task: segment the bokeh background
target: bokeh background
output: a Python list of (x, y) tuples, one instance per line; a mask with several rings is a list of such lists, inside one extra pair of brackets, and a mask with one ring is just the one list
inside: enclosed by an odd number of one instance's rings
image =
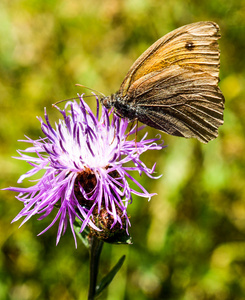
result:
[[(236, 300), (245, 299), (245, 144), (244, 136), (245, 124), (245, 0), (222, 1), (172, 0), (102, 0), (45, 1), (35, 0), (1, 0), (0, 5), (0, 155), (0, 187), (15, 186), (20, 175), (30, 169), (29, 164), (13, 159), (17, 149), (24, 149), (26, 145), (17, 141), (26, 135), (36, 140), (42, 133), (36, 116), (43, 116), (43, 108), (47, 109), (53, 121), (60, 117), (51, 104), (58, 100), (69, 98), (86, 91), (74, 85), (80, 83), (107, 94), (117, 91), (127, 71), (136, 58), (156, 40), (166, 33), (182, 25), (203, 20), (212, 20), (220, 25), (222, 36), (220, 41), (221, 55), (220, 87), (226, 97), (225, 122), (219, 131), (219, 137), (205, 146), (197, 141), (162, 135), (168, 148), (146, 155), (142, 158), (149, 167), (157, 161), (157, 172), (164, 175), (159, 179), (138, 178), (148, 191), (159, 193), (149, 201), (135, 197), (129, 209), (132, 226), (130, 230), (134, 244), (130, 246), (105, 245), (101, 259), (101, 275), (114, 265), (121, 255), (127, 254), (125, 264), (100, 299), (115, 300), (129, 299), (208, 300)], [(20, 221), (10, 224), (23, 205), (14, 198), (14, 194), (4, 190), (1, 194), (0, 209), (0, 299), (22, 300), (51, 299), (69, 300), (86, 299), (88, 286), (88, 252), (80, 242), (75, 250), (72, 234), (68, 230), (57, 247), (55, 245), (57, 225), (41, 236), (37, 236), (52, 220), (48, 218), (38, 222), (35, 217), (19, 229)], [(160, 132), (147, 128), (151, 138)], [(95, 101), (90, 97), (89, 104), (95, 109)], [(27, 186), (31, 184), (26, 180), (21, 186)]]

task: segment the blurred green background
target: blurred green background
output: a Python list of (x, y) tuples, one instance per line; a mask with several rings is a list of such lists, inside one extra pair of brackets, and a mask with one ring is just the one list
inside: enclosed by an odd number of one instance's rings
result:
[[(107, 94), (117, 91), (127, 71), (136, 58), (156, 40), (166, 33), (182, 25), (203, 20), (212, 20), (220, 25), (222, 36), (220, 41), (221, 53), (220, 87), (226, 97), (225, 122), (219, 131), (219, 137), (207, 145), (191, 140), (162, 135), (168, 147), (162, 151), (150, 152), (142, 158), (150, 168), (157, 161), (157, 172), (164, 174), (160, 180), (138, 178), (148, 191), (159, 193), (149, 201), (135, 197), (129, 209), (132, 226), (130, 230), (134, 244), (130, 246), (105, 245), (101, 260), (101, 273), (111, 268), (121, 255), (127, 254), (125, 264), (100, 299), (115, 300), (127, 299), (210, 300), (245, 299), (245, 142), (244, 138), (245, 122), (245, 0), (226, 1), (218, 0), (207, 1), (155, 0), (86, 0), (80, 1), (0, 0), (0, 86), (1, 188), (15, 186), (20, 175), (30, 169), (29, 164), (13, 159), (17, 149), (24, 149), (27, 145), (17, 141), (26, 135), (34, 139), (41, 135), (40, 125), (35, 116), (43, 116), (45, 106), (54, 121), (60, 116), (50, 105), (58, 100), (69, 98), (85, 91), (73, 84), (80, 83)], [(51, 221), (50, 217), (39, 222), (34, 217), (18, 230), (19, 222), (9, 224), (23, 206), (14, 197), (15, 193), (1, 192), (0, 211), (0, 299), (22, 300), (49, 299), (71, 300), (86, 299), (88, 286), (88, 254), (81, 242), (75, 250), (72, 233), (68, 230), (56, 248), (55, 244), (57, 225), (41, 236), (37, 236)], [(151, 138), (160, 132), (147, 128)], [(95, 109), (95, 101), (91, 97), (90, 104)], [(21, 186), (30, 186), (27, 179)]]

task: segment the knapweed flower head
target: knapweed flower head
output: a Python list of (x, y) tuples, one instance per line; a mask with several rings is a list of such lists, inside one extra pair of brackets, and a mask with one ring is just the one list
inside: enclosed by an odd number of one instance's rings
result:
[[(26, 149), (17, 151), (20, 155), (17, 159), (27, 161), (33, 168), (19, 178), (18, 183), (44, 169), (44, 174), (33, 186), (25, 188), (17, 187), (11, 187), (6, 189), (20, 193), (15, 197), (24, 203), (24, 207), (15, 218), (13, 222), (25, 217), (20, 226), (35, 215), (40, 215), (39, 220), (48, 216), (55, 210), (56, 214), (49, 226), (40, 233), (44, 233), (59, 220), (56, 243), (58, 243), (62, 234), (64, 234), (69, 224), (76, 243), (76, 238), (73, 226), (77, 217), (81, 222), (81, 233), (87, 225), (94, 231), (104, 231), (103, 226), (99, 225), (97, 220), (109, 219), (109, 225), (111, 229), (116, 226), (128, 228), (130, 224), (127, 212), (127, 207), (132, 201), (132, 193), (149, 199), (153, 196), (132, 176), (131, 171), (136, 171), (140, 174), (144, 173), (148, 176), (154, 178), (152, 174), (155, 167), (149, 168), (140, 160), (140, 155), (147, 150), (159, 150), (163, 148), (163, 144), (157, 144), (158, 139), (146, 139), (147, 134), (138, 142), (128, 139), (129, 135), (135, 134), (135, 127), (127, 134), (128, 120), (120, 118), (104, 107), (99, 118), (99, 103), (97, 98), (97, 112), (95, 116), (81, 96), (79, 103), (75, 101), (66, 102), (64, 111), (55, 106), (64, 117), (52, 127), (45, 109), (45, 120), (38, 118), (41, 123), (41, 129), (46, 137), (35, 140), (28, 138), (23, 141), (32, 145)], [(129, 186), (131, 182), (138, 186), (138, 191)], [(133, 162), (132, 167), (127, 164)]]

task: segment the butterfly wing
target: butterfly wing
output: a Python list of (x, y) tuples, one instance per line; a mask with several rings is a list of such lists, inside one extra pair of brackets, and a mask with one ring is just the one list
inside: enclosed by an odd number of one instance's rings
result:
[(140, 121), (150, 126), (161, 130), (169, 134), (177, 136), (182, 136), (187, 138), (194, 137), (202, 142), (206, 143), (218, 136), (218, 127), (223, 124), (224, 97), (217, 85), (218, 79), (212, 76), (208, 73), (201, 70), (177, 66), (169, 66), (160, 73), (156, 72), (151, 74), (151, 76), (144, 76), (131, 85), (127, 95), (128, 99), (132, 99), (132, 105), (136, 107), (137, 116)]
[(131, 67), (122, 83), (119, 91), (122, 96), (126, 95), (127, 91), (131, 84), (140, 78), (152, 72), (159, 71), (172, 64), (176, 65), (185, 66), (189, 65), (209, 72), (213, 76), (218, 77), (219, 69), (219, 48), (217, 40), (220, 38), (219, 29), (218, 25), (213, 22), (196, 22), (198, 23), (189, 24), (179, 28), (167, 34), (158, 40), (147, 49), (135, 62)]
[(188, 137), (195, 137), (205, 143), (218, 136), (218, 128), (223, 122), (224, 97), (217, 85), (219, 72), (220, 56), (218, 42), (220, 37), (218, 25), (212, 22), (199, 22), (184, 26), (173, 31), (163, 37), (157, 41), (137, 59), (130, 69), (123, 82), (118, 93), (128, 105), (136, 107), (137, 115), (139, 120), (144, 123), (173, 135)]

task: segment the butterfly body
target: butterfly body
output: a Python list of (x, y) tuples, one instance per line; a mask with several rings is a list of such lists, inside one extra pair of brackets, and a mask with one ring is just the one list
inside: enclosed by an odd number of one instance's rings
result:
[(173, 31), (159, 39), (138, 58), (132, 66), (124, 79), (118, 92), (107, 97), (102, 97), (100, 102), (108, 108), (113, 106), (117, 114), (132, 120), (136, 119), (143, 123), (172, 135), (185, 137), (187, 138), (194, 137), (205, 143), (217, 137), (218, 133), (218, 127), (223, 124), (224, 97), (218, 86), (219, 64), (219, 58), (220, 56), (218, 42), (219, 36), (220, 38), (218, 25), (212, 22), (199, 22), (184, 26)]
[(114, 107), (117, 115), (121, 117), (126, 117), (130, 120), (135, 120), (137, 119), (143, 123), (145, 123), (144, 122), (140, 120), (141, 114), (142, 116), (143, 111), (140, 107), (133, 105), (133, 101), (128, 101), (128, 97), (126, 96), (122, 97), (119, 93), (115, 93), (110, 96), (101, 98), (101, 101), (104, 106), (109, 109), (109, 108)]

